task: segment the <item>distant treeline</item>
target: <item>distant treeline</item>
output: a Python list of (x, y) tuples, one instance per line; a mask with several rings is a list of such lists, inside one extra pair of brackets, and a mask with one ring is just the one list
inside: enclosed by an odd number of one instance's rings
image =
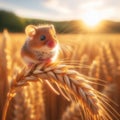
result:
[(37, 20), (39, 19), (31, 19), (18, 17), (18, 16), (11, 12), (0, 10), (0, 32), (2, 32), (5, 28), (9, 30), (7, 31), (14, 32), (24, 32), (25, 25), (26, 27), (28, 24), (32, 24), (36, 25), (41, 24), (54, 24), (57, 32), (60, 33), (85, 33), (92, 32), (113, 33), (119, 33), (120, 31), (120, 22), (104, 21), (102, 21), (100, 25), (94, 29), (90, 29), (85, 26), (83, 22), (79, 20), (67, 21), (58, 22), (42, 20), (41, 19)]

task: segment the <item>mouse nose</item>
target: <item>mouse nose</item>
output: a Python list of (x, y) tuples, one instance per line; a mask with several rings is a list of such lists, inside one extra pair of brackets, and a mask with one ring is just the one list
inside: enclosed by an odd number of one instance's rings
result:
[(56, 41), (50, 40), (47, 42), (47, 44), (50, 48), (54, 48), (56, 44)]

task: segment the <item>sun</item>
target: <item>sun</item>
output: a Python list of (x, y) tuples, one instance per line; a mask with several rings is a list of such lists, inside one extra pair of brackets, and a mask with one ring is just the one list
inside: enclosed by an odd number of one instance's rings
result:
[(102, 18), (98, 13), (93, 11), (94, 12), (90, 12), (86, 14), (82, 17), (83, 22), (89, 27), (95, 27), (99, 24), (102, 19)]

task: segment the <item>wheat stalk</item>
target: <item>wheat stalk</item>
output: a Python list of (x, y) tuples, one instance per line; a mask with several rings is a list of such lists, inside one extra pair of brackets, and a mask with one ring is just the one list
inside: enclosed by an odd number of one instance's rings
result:
[[(95, 60), (93, 60), (90, 66), (90, 68), (88, 74), (89, 77), (93, 77), (96, 78), (96, 82), (97, 83), (98, 83), (98, 81), (97, 79), (99, 79), (99, 61), (97, 57)], [(96, 83), (93, 87), (98, 90), (98, 84), (97, 85)]]
[(8, 33), (6, 29), (4, 29), (2, 36), (2, 38), (0, 42), (1, 42), (0, 47), (0, 57), (1, 55), (0, 60), (0, 109), (1, 107), (0, 112), (0, 117), (1, 119), (1, 115), (3, 107), (6, 97), (6, 95), (8, 91), (8, 85), (9, 87), (8, 82), (8, 76), (7, 78), (8, 74), (7, 61), (7, 57), (8, 55), (6, 51), (7, 48), (8, 50), (7, 42), (9, 38), (9, 37)]
[(110, 42), (108, 45), (108, 46), (111, 52), (111, 56), (112, 56), (115, 62), (115, 63), (117, 67), (120, 63), (119, 62), (118, 56), (114, 48)]
[(89, 65), (89, 56), (86, 54), (84, 54), (81, 56), (80, 63), (81, 66), (79, 72), (85, 75), (89, 74), (88, 73), (88, 69), (84, 67), (87, 65)]
[[(66, 99), (70, 101), (70, 100), (78, 102), (84, 110), (86, 115), (91, 116), (93, 116), (94, 120), (111, 120), (111, 118), (109, 114), (110, 111), (110, 113), (112, 112), (107, 109), (106, 111), (106, 106), (105, 106), (107, 103), (106, 98), (103, 98), (100, 93), (95, 90), (89, 85), (88, 84), (87, 80), (80, 76), (80, 74), (73, 70), (72, 70), (71, 66), (67, 66), (59, 63), (53, 63), (49, 64), (40, 64), (34, 65), (30, 68), (24, 69), (14, 77), (13, 83), (12, 81), (10, 92), (8, 94), (8, 99), (4, 108), (3, 115), (3, 119), (1, 120), (5, 120), (8, 107), (10, 101), (14, 94), (16, 89), (22, 86), (28, 85), (30, 81), (34, 81), (35, 82), (36, 80), (45, 81), (56, 94), (57, 94), (61, 93)], [(57, 86), (57, 89), (53, 87), (52, 83), (53, 84)]]
[(95, 82), (93, 86), (92, 84), (92, 87), (99, 91), (102, 91), (104, 88), (107, 82), (105, 81), (106, 75), (105, 77), (106, 74), (104, 72), (103, 65), (102, 61), (98, 55), (92, 62), (90, 66), (90, 68), (88, 74), (88, 76), (92, 79), (90, 80), (94, 82), (93, 80), (95, 80)]
[[(24, 103), (25, 97), (24, 93), (26, 93), (25, 89), (24, 88), (24, 87), (21, 88), (16, 91), (16, 96), (11, 100), (8, 111), (7, 115), (7, 119), (12, 120), (25, 120), (25, 116), (26, 118), (25, 113), (27, 110), (28, 106)], [(21, 106), (22, 104), (22, 108)]]
[[(45, 114), (45, 108), (43, 98), (43, 93), (42, 86), (40, 82), (34, 82), (33, 84), (32, 82), (28, 88), (30, 89), (28, 89), (29, 95), (30, 100), (31, 98), (31, 102), (30, 102), (33, 107), (34, 108), (31, 108), (33, 112), (32, 113), (32, 120), (34, 117), (34, 120), (45, 120), (46, 119)], [(28, 113), (27, 115), (29, 116)]]
[(101, 56), (103, 60), (104, 64), (104, 66), (105, 66), (107, 71), (105, 72), (107, 72), (107, 76), (108, 76), (107, 80), (111, 82), (115, 77), (116, 73), (117, 66), (115, 65), (117, 65), (116, 62), (116, 58), (113, 56), (115, 56), (113, 52), (114, 51), (110, 51), (112, 50), (108, 44), (107, 45), (105, 44), (104, 43), (101, 49), (102, 53), (102, 56)]
[(16, 96), (11, 100), (8, 111), (9, 114), (7, 114), (7, 118), (10, 120), (45, 120), (45, 116), (44, 103), (42, 98), (42, 94), (41, 83), (39, 82), (35, 82), (37, 83), (33, 83), (28, 86), (20, 88), (16, 91)]

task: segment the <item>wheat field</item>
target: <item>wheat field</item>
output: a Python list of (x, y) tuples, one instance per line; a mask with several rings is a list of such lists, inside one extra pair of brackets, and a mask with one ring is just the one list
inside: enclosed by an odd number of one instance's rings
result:
[[(78, 88), (82, 87), (83, 91), (81, 94), (82, 98), (78, 96), (78, 90), (75, 94), (75, 87), (70, 87), (71, 91), (66, 87), (68, 86), (67, 81), (65, 86), (60, 83), (59, 84), (55, 82), (56, 94), (59, 87), (59, 90), (63, 89), (64, 93), (59, 95), (55, 94), (47, 84), (49, 84), (43, 81), (39, 82), (39, 79), (35, 82), (28, 81), (29, 84), (23, 85), (21, 84), (22, 87), (18, 87), (16, 83), (13, 83), (14, 79), (20, 78), (18, 73), (24, 68), (25, 64), (22, 60), (20, 54), (20, 50), (24, 42), (26, 37), (24, 33), (10, 33), (5, 30), (0, 35), (0, 95), (0, 119), (2, 119), (2, 115), (5, 114), (4, 111), (5, 102), (7, 98), (8, 93), (11, 88), (11, 86), (16, 84), (16, 89), (15, 93), (10, 100), (6, 114), (6, 120), (120, 120), (120, 116), (117, 114), (120, 114), (120, 58), (119, 54), (120, 50), (120, 34), (58, 34), (57, 37), (59, 41), (62, 51), (60, 54), (58, 59), (64, 64), (69, 66), (72, 65), (72, 69), (78, 72), (83, 79), (81, 79), (81, 83), (76, 83), (76, 81), (72, 81), (73, 76), (70, 76), (71, 71), (67, 70), (63, 67), (58, 67), (59, 71), (55, 71), (50, 69), (53, 74), (60, 76), (60, 71), (63, 72), (67, 77), (65, 80), (69, 78)], [(35, 74), (35, 71), (40, 73), (35, 67), (26, 74), (30, 73), (31, 74)], [(105, 117), (94, 116), (93, 114), (96, 114), (100, 108), (100, 114)], [(98, 105), (96, 102), (97, 101), (96, 96), (99, 96), (100, 100)], [(69, 98), (74, 99), (72, 102), (68, 100)], [(78, 103), (79, 99), (80, 99), (81, 104)], [(23, 70), (21, 74), (25, 74)], [(87, 78), (90, 81), (86, 81)], [(85, 84), (85, 87), (81, 86)], [(110, 114), (110, 118), (108, 114)], [(83, 92), (85, 95), (84, 97)]]

